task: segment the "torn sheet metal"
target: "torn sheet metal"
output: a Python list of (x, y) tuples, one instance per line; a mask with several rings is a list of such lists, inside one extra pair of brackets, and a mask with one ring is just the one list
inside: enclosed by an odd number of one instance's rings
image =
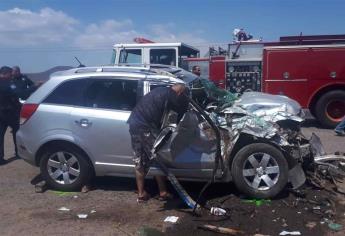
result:
[(235, 101), (232, 107), (240, 107), (247, 111), (247, 112), (257, 116), (267, 121), (275, 122), (288, 119), (300, 122), (304, 121), (305, 115), (300, 105), (296, 101), (289, 98), (285, 96), (277, 95), (273, 95), (264, 93), (256, 92), (247, 92), (242, 95), (239, 100)]

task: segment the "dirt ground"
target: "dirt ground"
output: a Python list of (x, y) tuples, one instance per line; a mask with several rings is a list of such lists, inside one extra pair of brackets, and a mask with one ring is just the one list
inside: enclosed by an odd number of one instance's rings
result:
[[(325, 218), (330, 219), (345, 226), (344, 213), (345, 195), (331, 193), (309, 187), (304, 189), (306, 196), (300, 200), (294, 195), (286, 191), (276, 198), (269, 201), (256, 201), (252, 199), (246, 199), (238, 193), (232, 184), (215, 184), (206, 191), (204, 198), (208, 201), (208, 205), (220, 206), (226, 209), (229, 214), (223, 217), (212, 216), (205, 210), (201, 211), (201, 216), (193, 216), (190, 210), (185, 207), (178, 198), (170, 202), (165, 203), (153, 198), (146, 204), (136, 204), (135, 183), (134, 179), (109, 177), (97, 178), (94, 182), (94, 189), (87, 193), (66, 193), (48, 190), (43, 193), (35, 193), (34, 185), (39, 179), (39, 169), (13, 157), (13, 147), (9, 131), (6, 137), (6, 158), (10, 162), (0, 168), (0, 235), (161, 235), (157, 233), (165, 231), (167, 235), (218, 235), (197, 228), (201, 225), (208, 224), (233, 228), (243, 231), (243, 235), (261, 234), (266, 235), (278, 235), (282, 231), (300, 231), (302, 235), (345, 235), (345, 231), (335, 232), (329, 229), (328, 222)], [(335, 137), (332, 130), (317, 128), (313, 121), (309, 121), (303, 130), (306, 136), (310, 136), (313, 131), (320, 136), (327, 152), (345, 151), (345, 137)], [(192, 197), (196, 197), (204, 184), (184, 182), (183, 185)], [(174, 225), (162, 222), (168, 216), (179, 216), (178, 223)], [(148, 181), (149, 190), (154, 196), (157, 192), (157, 187), (153, 181)], [(79, 219), (77, 214), (87, 214), (87, 219)], [(61, 207), (69, 208), (69, 211), (59, 211)], [(151, 231), (156, 230), (156, 234)]]

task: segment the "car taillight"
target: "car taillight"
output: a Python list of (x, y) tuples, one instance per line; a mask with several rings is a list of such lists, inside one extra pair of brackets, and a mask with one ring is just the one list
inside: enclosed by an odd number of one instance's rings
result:
[(24, 104), (22, 107), (20, 115), (20, 122), (21, 126), (23, 124), (32, 116), (39, 106), (39, 104)]

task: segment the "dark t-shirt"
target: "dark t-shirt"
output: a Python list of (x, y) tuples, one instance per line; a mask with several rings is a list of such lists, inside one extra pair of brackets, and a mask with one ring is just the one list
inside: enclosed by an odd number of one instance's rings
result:
[(165, 87), (161, 87), (153, 90), (149, 93), (142, 97), (133, 110), (127, 122), (130, 126), (130, 129), (140, 129), (159, 130), (161, 125), (162, 119), (165, 109), (172, 110), (176, 112), (180, 115), (187, 111), (188, 103), (188, 98), (184, 95), (178, 96), (171, 88)]
[(18, 98), (18, 92), (19, 92), (16, 86), (13, 82), (14, 81), (8, 80), (0, 79), (0, 118), (6, 116), (14, 115), (14, 113), (19, 113), (20, 109), (20, 104)]

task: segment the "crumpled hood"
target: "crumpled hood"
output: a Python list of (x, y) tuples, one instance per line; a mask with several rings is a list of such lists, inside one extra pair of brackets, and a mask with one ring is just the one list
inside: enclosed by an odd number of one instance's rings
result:
[(258, 92), (245, 92), (238, 100), (234, 102), (233, 107), (237, 106), (242, 108), (248, 112), (257, 116), (267, 121), (278, 122), (276, 121), (289, 119), (294, 120), (301, 123), (304, 119), (305, 115), (299, 103), (285, 96), (279, 95), (274, 95)]

